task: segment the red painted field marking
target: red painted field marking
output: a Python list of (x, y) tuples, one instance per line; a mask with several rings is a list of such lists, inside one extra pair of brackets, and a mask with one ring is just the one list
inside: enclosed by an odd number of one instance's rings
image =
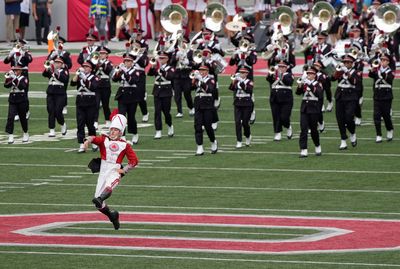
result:
[(121, 214), (121, 230), (124, 226), (124, 222), (153, 223), (171, 224), (176, 223), (206, 225), (214, 224), (238, 226), (253, 225), (281, 227), (299, 227), (335, 229), (348, 230), (348, 233), (312, 241), (286, 242), (284, 240), (271, 242), (249, 240), (233, 241), (228, 239), (224, 240), (179, 238), (162, 238), (123, 236), (116, 231), (106, 237), (91, 235), (66, 234), (61, 235), (53, 234), (49, 235), (35, 234), (35, 229), (44, 231), (44, 227), (51, 227), (59, 223), (81, 223), (99, 221), (105, 221), (104, 217), (96, 212), (91, 213), (85, 212), (73, 212), (69, 213), (55, 213), (0, 216), (0, 245), (21, 245), (78, 247), (119, 248), (194, 251), (229, 252), (252, 253), (273, 253), (277, 254), (294, 253), (347, 252), (353, 251), (386, 250), (400, 248), (400, 221), (393, 220), (304, 217), (232, 215), (196, 214), (146, 213), (133, 213), (127, 212)]

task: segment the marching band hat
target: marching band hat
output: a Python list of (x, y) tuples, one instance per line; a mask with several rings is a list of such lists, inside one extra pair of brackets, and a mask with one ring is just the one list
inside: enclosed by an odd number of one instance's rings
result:
[(390, 55), (386, 53), (382, 53), (380, 56), (381, 61), (383, 59), (388, 59), (386, 60), (390, 61)]
[(348, 61), (354, 62), (355, 59), (354, 58), (352, 55), (353, 54), (344, 54), (346, 55), (342, 56), (342, 62), (350, 62)]
[(318, 33), (318, 38), (323, 37), (325, 38), (328, 37), (328, 32), (324, 31), (322, 31)]
[(318, 71), (314, 66), (312, 66), (308, 68), (306, 72), (307, 74), (310, 73), (316, 74)]
[(287, 61), (284, 60), (280, 60), (277, 65), (279, 66), (283, 66), (287, 67), (289, 65)]
[(86, 40), (91, 40), (96, 41), (97, 40), (97, 36), (93, 34), (88, 33), (87, 35), (86, 33)]
[(323, 63), (320, 61), (315, 61), (313, 65), (315, 67), (320, 68), (324, 67)]
[(238, 71), (240, 72), (238, 73), (249, 73), (249, 69), (245, 67), (241, 67)]
[(353, 31), (361, 32), (362, 28), (360, 24), (355, 24), (351, 26), (351, 31), (352, 31), (355, 32)]
[(133, 61), (135, 58), (135, 56), (130, 54), (131, 53), (124, 53), (123, 56), (123, 61)]
[(112, 119), (111, 123), (109, 128), (115, 128), (121, 131), (121, 133), (124, 132), (125, 129), (127, 124), (127, 119), (124, 115), (120, 114), (116, 114)]
[(169, 54), (164, 51), (161, 51), (158, 57), (161, 58), (169, 58)]
[(102, 53), (107, 53), (107, 54), (111, 53), (111, 50), (105, 46), (102, 46), (97, 49), (100, 53), (104, 52)]
[(205, 70), (209, 71), (209, 67), (206, 65), (201, 65), (199, 68), (199, 70)]
[(11, 69), (14, 70), (20, 70), (24, 68), (25, 67), (20, 64), (18, 64), (14, 66), (13, 65)]
[(211, 34), (214, 32), (209, 29), (205, 27), (204, 27), (202, 31), (202, 34)]
[(82, 67), (91, 67), (89, 68), (94, 69), (94, 67), (93, 63), (92, 63), (89, 61), (84, 61), (86, 62), (82, 63)]
[(67, 42), (66, 39), (60, 36), (58, 38), (59, 43), (61, 40), (62, 43), (66, 43)]
[(54, 59), (54, 62), (57, 62), (64, 63), (64, 61), (62, 57), (58, 57)]

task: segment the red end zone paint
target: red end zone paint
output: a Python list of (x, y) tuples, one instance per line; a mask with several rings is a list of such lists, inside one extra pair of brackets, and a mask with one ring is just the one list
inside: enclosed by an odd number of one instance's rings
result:
[(253, 216), (239, 215), (184, 214), (152, 213), (121, 213), (121, 229), (124, 229), (124, 222), (137, 222), (173, 224), (173, 223), (196, 224), (250, 225), (321, 228), (332, 228), (348, 230), (352, 232), (310, 242), (305, 241), (293, 242), (276, 241), (272, 242), (239, 241), (204, 239), (175, 238), (127, 237), (121, 236), (117, 231), (112, 235), (105, 237), (93, 235), (59, 235), (55, 234), (47, 235), (36, 234), (27, 235), (21, 234), (21, 230), (43, 225), (49, 225), (64, 222), (82, 222), (105, 221), (104, 217), (99, 213), (71, 212), (72, 213), (48, 214), (14, 215), (0, 216), (0, 245), (32, 245), (78, 247), (121, 248), (193, 251), (233, 252), (250, 253), (274, 253), (278, 254), (291, 253), (305, 253), (349, 251), (383, 250), (394, 249), (400, 247), (400, 221), (391, 220), (326, 218), (310, 217)]

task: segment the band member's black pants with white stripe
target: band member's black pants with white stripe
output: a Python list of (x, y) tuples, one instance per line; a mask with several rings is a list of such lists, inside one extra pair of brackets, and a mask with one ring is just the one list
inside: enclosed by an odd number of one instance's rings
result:
[(119, 114), (121, 114), (125, 116), (127, 116), (128, 128), (127, 128), (128, 133), (137, 134), (137, 122), (135, 116), (137, 108), (138, 102), (126, 103), (118, 102), (118, 110)]
[(68, 97), (64, 94), (47, 94), (47, 99), (46, 97), (47, 103), (48, 121), (48, 125), (49, 129), (54, 129), (56, 124), (55, 125), (56, 121), (61, 125), (65, 124), (64, 116), (62, 112), (63, 108), (65, 104), (65, 99)]
[(382, 136), (381, 123), (381, 118), (383, 118), (385, 124), (386, 130), (391, 131), (389, 130), (393, 130), (393, 126), (392, 121), (390, 114), (391, 109), (392, 105), (392, 100), (383, 100), (377, 101), (379, 100), (374, 100), (374, 111), (373, 109), (374, 122), (377, 136)]
[(355, 124), (354, 120), (356, 105), (357, 107), (358, 100), (351, 100), (347, 101), (341, 100), (336, 100), (336, 117), (340, 133), (341, 139), (345, 141), (348, 137), (346, 133), (346, 129), (351, 133), (349, 134), (354, 134), (355, 132)]
[(308, 131), (310, 128), (311, 132), (311, 136), (315, 146), (318, 147), (320, 144), (319, 133), (317, 127), (318, 120), (319, 116), (322, 113), (301, 113), (300, 118), (300, 125), (301, 129), (299, 141), (300, 149), (307, 149)]
[(212, 125), (214, 109), (196, 109), (194, 117), (194, 118), (195, 140), (197, 145), (203, 145), (203, 129), (202, 127), (203, 125), (209, 138), (210, 142), (214, 142), (215, 140), (215, 134)]
[(24, 102), (14, 103), (9, 103), (8, 114), (6, 126), (5, 131), (9, 134), (13, 134), (14, 130), (14, 118), (17, 114), (19, 117), (20, 121), (23, 132), (26, 133), (28, 130), (28, 121), (26, 118), (26, 113), (28, 110), (28, 103), (29, 102), (25, 101)]
[(162, 97), (154, 96), (154, 102), (155, 112), (154, 116), (155, 124), (155, 129), (158, 130), (162, 130), (162, 117), (161, 113), (164, 113), (165, 123), (169, 126), (173, 125), (172, 124), (172, 119), (170, 111), (171, 109), (171, 96), (166, 97)]
[(235, 106), (234, 109), (234, 115), (235, 121), (236, 133), (237, 141), (242, 141), (242, 126), (243, 128), (244, 135), (247, 139), (249, 137), (251, 133), (250, 128), (250, 122), (249, 124), (251, 114), (253, 109), (253, 106)]

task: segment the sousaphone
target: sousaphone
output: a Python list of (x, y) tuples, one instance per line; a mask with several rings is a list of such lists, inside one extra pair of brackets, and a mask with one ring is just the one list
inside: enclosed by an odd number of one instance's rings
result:
[(397, 5), (390, 3), (386, 3), (381, 5), (377, 8), (375, 15), (373, 17), (377, 28), (382, 31), (386, 33), (392, 33), (397, 30), (400, 26), (400, 9)]
[(233, 20), (227, 23), (226, 22), (225, 28), (229, 31), (234, 32), (238, 32), (240, 31), (248, 25), (242, 20), (242, 17), (237, 14), (233, 17)]
[[(278, 24), (280, 29), (282, 31), (283, 35), (287, 35), (291, 33), (293, 31), (295, 19), (295, 15), (294, 11), (290, 8), (286, 6), (279, 6), (272, 15), (272, 18), (279, 22), (274, 23), (274, 28), (278, 28)], [(279, 29), (273, 29), (275, 30), (273, 31), (277, 30)]]
[(205, 24), (206, 28), (214, 32), (218, 32), (220, 31), (222, 27), (222, 23), (223, 23), (227, 15), (227, 13), (226, 9), (222, 4), (218, 3), (212, 3), (207, 5), (205, 13)]
[(311, 14), (311, 19), (310, 21), (312, 26), (319, 31), (326, 31), (330, 28), (336, 13), (335, 10), (331, 4), (327, 2), (321, 2), (323, 1), (315, 3), (315, 4), (312, 9)]
[(178, 31), (182, 31), (183, 24), (185, 23), (188, 17), (187, 11), (181, 5), (177, 4), (170, 4), (162, 10), (160, 22), (165, 31), (166, 31), (170, 33), (177, 33)]

